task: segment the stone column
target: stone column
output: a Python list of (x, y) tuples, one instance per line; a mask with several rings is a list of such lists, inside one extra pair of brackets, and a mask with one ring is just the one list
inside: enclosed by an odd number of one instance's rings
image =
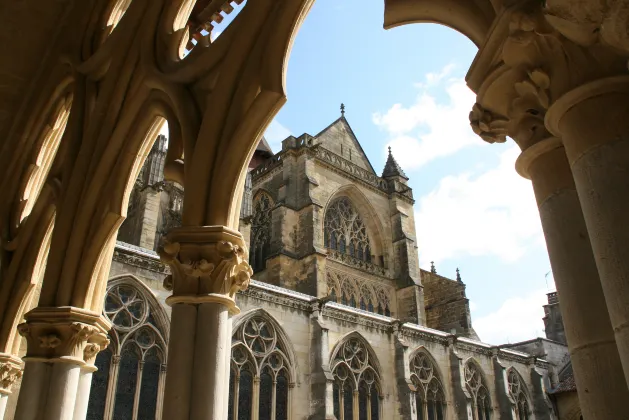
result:
[(247, 289), (252, 271), (247, 261), (248, 257), (243, 238), (239, 232), (223, 226), (206, 226), (202, 227), (183, 227), (170, 230), (160, 257), (171, 267), (173, 274), (164, 280), (164, 286), (174, 292), (166, 301), (172, 308), (171, 325), (163, 413), (164, 419), (225, 420), (228, 413), (227, 400), (232, 328), (231, 316), (240, 312), (234, 301), (236, 292)]
[(519, 158), (516, 164), (518, 172), (532, 181), (561, 307), (577, 388), (581, 391), (579, 397), (583, 414), (587, 419), (629, 418), (629, 407), (626, 403), (629, 393), (623, 374), (612, 328), (577, 193), (564, 148), (557, 138), (549, 137), (526, 149)]
[(22, 374), (22, 362), (20, 358), (10, 355), (11, 354), (0, 353), (0, 420), (4, 419), (5, 412), (9, 395), (11, 394), (11, 388), (15, 382), (21, 378)]
[[(553, 104), (546, 115), (546, 124), (553, 133), (562, 137), (578, 193), (601, 282), (624, 370), (625, 378), (629, 381), (629, 232), (628, 224), (629, 204), (629, 76), (617, 76), (596, 80), (582, 85), (566, 93)], [(588, 318), (596, 312), (588, 304)]]
[(80, 412), (86, 410), (90, 387), (87, 379), (81, 382), (81, 369), (87, 365), (86, 361), (92, 362), (98, 352), (106, 348), (109, 342), (106, 334), (111, 325), (98, 314), (83, 309), (71, 307), (48, 308), (39, 307), (25, 315), (26, 323), (19, 325), (19, 332), (27, 339), (27, 353), (24, 358), (26, 365), (15, 417), (16, 420), (35, 420), (41, 417), (53, 419), (77, 419), (75, 412), (80, 416)]
[(94, 365), (86, 365), (81, 368), (79, 378), (78, 389), (74, 411), (73, 420), (85, 420), (87, 413), (89, 399), (91, 387), (91, 383), (93, 374), (97, 369)]

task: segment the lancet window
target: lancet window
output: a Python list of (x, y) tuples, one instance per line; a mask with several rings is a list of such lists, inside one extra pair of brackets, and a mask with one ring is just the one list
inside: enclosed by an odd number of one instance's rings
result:
[(491, 402), (488, 389), (485, 382), (484, 376), (481, 370), (474, 362), (470, 360), (465, 364), (465, 382), (468, 390), (472, 397), (473, 411), (474, 420), (490, 420), (492, 412)]
[(392, 303), (390, 297), (392, 293), (386, 286), (382, 285), (340, 272), (329, 269), (326, 274), (327, 280), (328, 295), (336, 302), (339, 303), (382, 315), (391, 316), (391, 311)]
[(278, 326), (265, 316), (256, 315), (244, 321), (233, 336), (232, 345), (231, 370), (229, 389), (229, 405), (228, 420), (289, 420), (291, 416), (290, 396), (293, 385), (292, 363), (288, 355), (287, 344), (281, 336)]
[(333, 357), (332, 370), (334, 376), (333, 393), (333, 407), (335, 416), (339, 420), (381, 420), (381, 382), (374, 354), (369, 350), (365, 341), (357, 337), (352, 337), (340, 344)]
[(526, 389), (521, 377), (514, 367), (508, 371), (507, 378), (508, 376), (508, 383), (509, 393), (515, 404), (516, 420), (529, 420), (530, 416), (529, 415), (530, 411), (525, 389)]
[(429, 356), (420, 350), (412, 359), (410, 363), (411, 379), (416, 389), (415, 396), (415, 402), (418, 420), (445, 420), (446, 403), (442, 383), (437, 375), (435, 365)]
[(371, 248), (365, 224), (360, 216), (347, 197), (341, 197), (332, 203), (329, 207), (326, 212), (324, 223), (324, 245), (330, 249), (345, 254), (362, 261), (371, 262)]
[(153, 420), (161, 418), (161, 400), (165, 378), (166, 340), (156, 318), (165, 319), (164, 313), (158, 316), (155, 312), (158, 302), (149, 303), (146, 290), (142, 290), (130, 281), (118, 281), (109, 287), (105, 300), (104, 314), (113, 324), (110, 334), (111, 343), (109, 347), (98, 354), (95, 363), (98, 370), (94, 371), (86, 420), (114, 419), (119, 420)]
[(270, 197), (266, 194), (262, 193), (255, 200), (253, 208), (253, 213), (251, 221), (250, 260), (250, 264), (254, 271), (264, 270), (267, 257), (269, 256), (271, 233), (271, 212), (273, 203)]

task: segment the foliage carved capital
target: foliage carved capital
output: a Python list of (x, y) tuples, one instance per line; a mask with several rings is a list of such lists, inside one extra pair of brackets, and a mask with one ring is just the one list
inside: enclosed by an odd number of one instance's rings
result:
[(107, 333), (110, 327), (109, 322), (97, 314), (90, 311), (71, 307), (49, 308), (42, 307), (34, 309), (25, 316), (26, 322), (18, 326), (19, 333), (27, 339), (27, 353), (24, 359), (52, 361), (72, 362), (81, 365), (92, 364), (98, 352), (105, 349), (109, 344)]
[(173, 295), (169, 299), (169, 303), (185, 302), (190, 303), (216, 302), (221, 300), (232, 309), (236, 310), (234, 300), (236, 293), (247, 289), (253, 271), (248, 262), (248, 251), (240, 233), (222, 226), (206, 226), (196, 228), (184, 227), (171, 230), (167, 236), (166, 241), (160, 252), (161, 259), (171, 267), (172, 274), (164, 280), (164, 287), (173, 291)]
[(0, 394), (10, 394), (12, 386), (22, 377), (23, 369), (22, 362), (20, 358), (8, 354), (0, 353)]

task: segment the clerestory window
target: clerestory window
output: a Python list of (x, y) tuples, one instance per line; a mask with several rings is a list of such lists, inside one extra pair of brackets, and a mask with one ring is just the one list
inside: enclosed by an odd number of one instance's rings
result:
[(341, 197), (332, 203), (326, 212), (324, 223), (324, 246), (331, 249), (358, 259), (364, 261), (371, 262), (371, 248), (366, 227), (362, 219), (347, 197)]

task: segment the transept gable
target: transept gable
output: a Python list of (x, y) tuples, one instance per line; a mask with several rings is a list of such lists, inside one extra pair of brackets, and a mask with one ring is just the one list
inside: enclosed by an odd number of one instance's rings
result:
[(329, 125), (315, 136), (317, 145), (321, 143), (322, 147), (340, 156), (356, 165), (377, 175), (367, 156), (347, 120), (343, 114), (342, 116)]

